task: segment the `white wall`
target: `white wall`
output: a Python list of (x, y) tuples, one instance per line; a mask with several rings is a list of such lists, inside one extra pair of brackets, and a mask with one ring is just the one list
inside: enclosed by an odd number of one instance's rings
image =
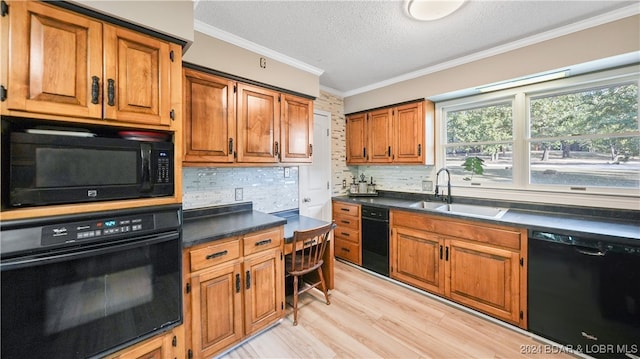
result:
[(420, 98), (424, 98), (524, 76), (624, 54), (640, 51), (640, 15), (636, 15), (562, 36), (468, 63), (374, 90), (345, 98), (345, 114)]
[(188, 43), (192, 42), (194, 38), (194, 23), (193, 2), (190, 0), (166, 0), (160, 2), (156, 0), (118, 1), (90, 0), (72, 0), (79, 5), (116, 18), (175, 37)]

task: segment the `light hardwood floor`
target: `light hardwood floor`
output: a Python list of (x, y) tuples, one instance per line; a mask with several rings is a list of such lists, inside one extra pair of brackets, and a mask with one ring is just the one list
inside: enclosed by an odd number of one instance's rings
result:
[(550, 347), (527, 336), (404, 287), (377, 277), (336, 260), (335, 273), (335, 288), (330, 294), (331, 305), (326, 305), (320, 291), (313, 290), (302, 295), (299, 303), (298, 326), (292, 326), (292, 308), (288, 306), (286, 316), (280, 324), (227, 353), (223, 358), (550, 358), (574, 358), (567, 354), (536, 354), (531, 352), (531, 348), (549, 351)]

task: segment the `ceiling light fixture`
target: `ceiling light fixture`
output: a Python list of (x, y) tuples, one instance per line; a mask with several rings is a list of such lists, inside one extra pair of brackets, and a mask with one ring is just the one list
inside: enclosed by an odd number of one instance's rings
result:
[(567, 77), (569, 70), (563, 70), (561, 71), (532, 76), (513, 80), (506, 81), (479, 87), (475, 88), (481, 92), (489, 92), (494, 91), (537, 83)]
[(407, 0), (407, 11), (410, 16), (416, 20), (427, 21), (437, 20), (449, 15), (461, 7), (466, 0)]

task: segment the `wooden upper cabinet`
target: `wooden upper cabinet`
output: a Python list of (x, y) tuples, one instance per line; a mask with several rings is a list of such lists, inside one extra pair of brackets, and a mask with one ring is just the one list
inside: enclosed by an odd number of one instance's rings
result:
[(392, 140), (393, 136), (392, 129), (392, 109), (388, 108), (369, 112), (367, 121), (369, 145), (368, 143), (369, 157), (368, 161), (372, 163), (388, 163), (392, 162)]
[(239, 162), (274, 163), (279, 162), (281, 146), (279, 137), (280, 125), (280, 105), (278, 101), (279, 93), (268, 89), (244, 84), (238, 84), (238, 112), (237, 125), (238, 139), (237, 156)]
[(313, 143), (313, 101), (296, 96), (284, 94), (281, 97), (281, 142), (282, 146), (281, 153), (281, 161), (285, 162), (308, 163), (312, 163)]
[(185, 145), (183, 158), (185, 165), (201, 165), (205, 163), (249, 164), (294, 163), (311, 163), (313, 151), (313, 100), (280, 92), (262, 87), (239, 82), (204, 71), (185, 67), (183, 71), (183, 90)]
[(104, 24), (105, 78), (103, 82), (105, 110), (105, 118), (113, 120), (154, 125), (169, 125), (171, 121), (171, 102), (169, 88), (171, 75), (170, 70), (170, 48), (168, 43), (133, 31)]
[(16, 1), (9, 4), (9, 52), (7, 104), (3, 109), (22, 117), (25, 112), (56, 116), (48, 118), (57, 119), (72, 117), (73, 121), (92, 120), (105, 120), (159, 126), (170, 126), (172, 117), (176, 117), (174, 108), (180, 101), (181, 87), (178, 83), (171, 88), (172, 71), (181, 72), (181, 46), (129, 30), (45, 3), (33, 1)]
[(367, 162), (367, 138), (366, 113), (359, 113), (357, 114), (346, 116), (346, 160), (347, 164), (361, 164)]
[[(347, 116), (347, 164), (361, 164), (365, 163), (378, 164), (435, 164), (434, 123), (434, 106), (432, 102), (423, 100), (379, 109)], [(360, 125), (358, 121), (366, 122)]]
[[(99, 87), (102, 80), (102, 24), (98, 21), (38, 2), (17, 1), (10, 4), (10, 14), (9, 59), (7, 109), (13, 110), (79, 117), (102, 118), (102, 101)], [(96, 96), (91, 96), (94, 88)]]
[(183, 84), (184, 106), (184, 126), (185, 144), (184, 161), (197, 162), (233, 162), (236, 143), (236, 104), (234, 90), (235, 83), (231, 80), (198, 71), (185, 68)]
[(394, 108), (393, 128), (394, 126), (393, 153), (394, 161), (405, 163), (424, 163), (425, 153), (424, 149), (425, 143), (425, 118), (423, 109), (424, 101), (400, 106)]

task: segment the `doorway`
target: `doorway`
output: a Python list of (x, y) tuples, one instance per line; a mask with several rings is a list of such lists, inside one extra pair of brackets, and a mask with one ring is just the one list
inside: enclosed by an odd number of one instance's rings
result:
[(313, 162), (311, 165), (301, 165), (299, 168), (299, 211), (301, 215), (327, 221), (331, 221), (331, 133), (331, 113), (325, 111), (315, 110), (314, 115)]

